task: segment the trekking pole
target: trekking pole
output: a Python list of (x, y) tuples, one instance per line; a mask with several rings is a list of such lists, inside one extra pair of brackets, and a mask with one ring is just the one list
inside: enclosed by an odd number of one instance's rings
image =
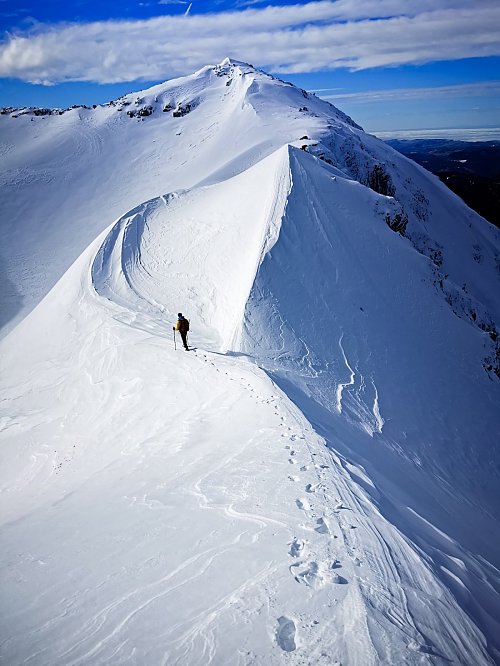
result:
[(175, 329), (173, 329), (174, 343), (174, 350), (176, 350), (176, 342)]

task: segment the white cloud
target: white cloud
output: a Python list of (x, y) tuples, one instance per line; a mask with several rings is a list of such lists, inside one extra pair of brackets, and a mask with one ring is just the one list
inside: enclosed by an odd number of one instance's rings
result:
[(491, 0), (476, 0), (473, 6), (470, 0), (420, 0), (417, 4), (403, 0), (327, 0), (303, 4), (249, 8), (237, 11), (158, 17), (146, 20), (116, 21), (38, 26), (29, 33), (10, 35), (0, 46), (0, 76), (13, 77), (32, 82), (91, 81), (102, 83), (138, 80), (159, 80), (191, 72), (203, 65), (219, 62), (227, 56), (253, 63), (269, 71), (291, 73), (330, 70), (341, 67), (360, 69), (476, 57), (500, 55), (500, 4)]
[(325, 95), (321, 93), (330, 92), (330, 88), (314, 91), (322, 98), (333, 102), (346, 101), (350, 103), (368, 103), (430, 99), (489, 97), (500, 97), (500, 81), (486, 81), (455, 85), (418, 88), (401, 88), (358, 92), (354, 93), (338, 93)]
[(261, 5), (266, 3), (267, 0), (236, 0), (235, 7), (240, 8), (247, 8), (253, 6)]

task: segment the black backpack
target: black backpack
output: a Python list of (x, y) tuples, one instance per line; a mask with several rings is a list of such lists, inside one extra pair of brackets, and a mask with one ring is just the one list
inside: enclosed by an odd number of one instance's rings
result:
[(177, 329), (181, 332), (188, 332), (189, 330), (189, 322), (187, 319), (183, 318), (178, 320), (179, 325)]

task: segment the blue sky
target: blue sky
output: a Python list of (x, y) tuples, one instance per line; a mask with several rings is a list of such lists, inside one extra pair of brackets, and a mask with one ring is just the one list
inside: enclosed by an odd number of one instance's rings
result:
[(254, 0), (84, 0), (0, 0), (0, 106), (67, 106), (80, 103), (100, 103), (169, 78), (189, 74), (205, 64), (214, 64), (229, 56), (252, 64), (328, 99), (370, 132), (406, 129), (488, 127), (500, 126), (500, 3), (487, 0), (322, 0), (314, 2)]

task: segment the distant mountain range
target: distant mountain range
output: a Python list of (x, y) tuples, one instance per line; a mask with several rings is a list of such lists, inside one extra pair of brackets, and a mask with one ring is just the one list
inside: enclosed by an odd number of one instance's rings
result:
[(411, 140), (393, 139), (385, 142), (434, 173), (453, 191), (457, 194), (473, 209), (494, 225), (500, 226), (500, 141), (473, 142), (444, 139), (415, 139)]

